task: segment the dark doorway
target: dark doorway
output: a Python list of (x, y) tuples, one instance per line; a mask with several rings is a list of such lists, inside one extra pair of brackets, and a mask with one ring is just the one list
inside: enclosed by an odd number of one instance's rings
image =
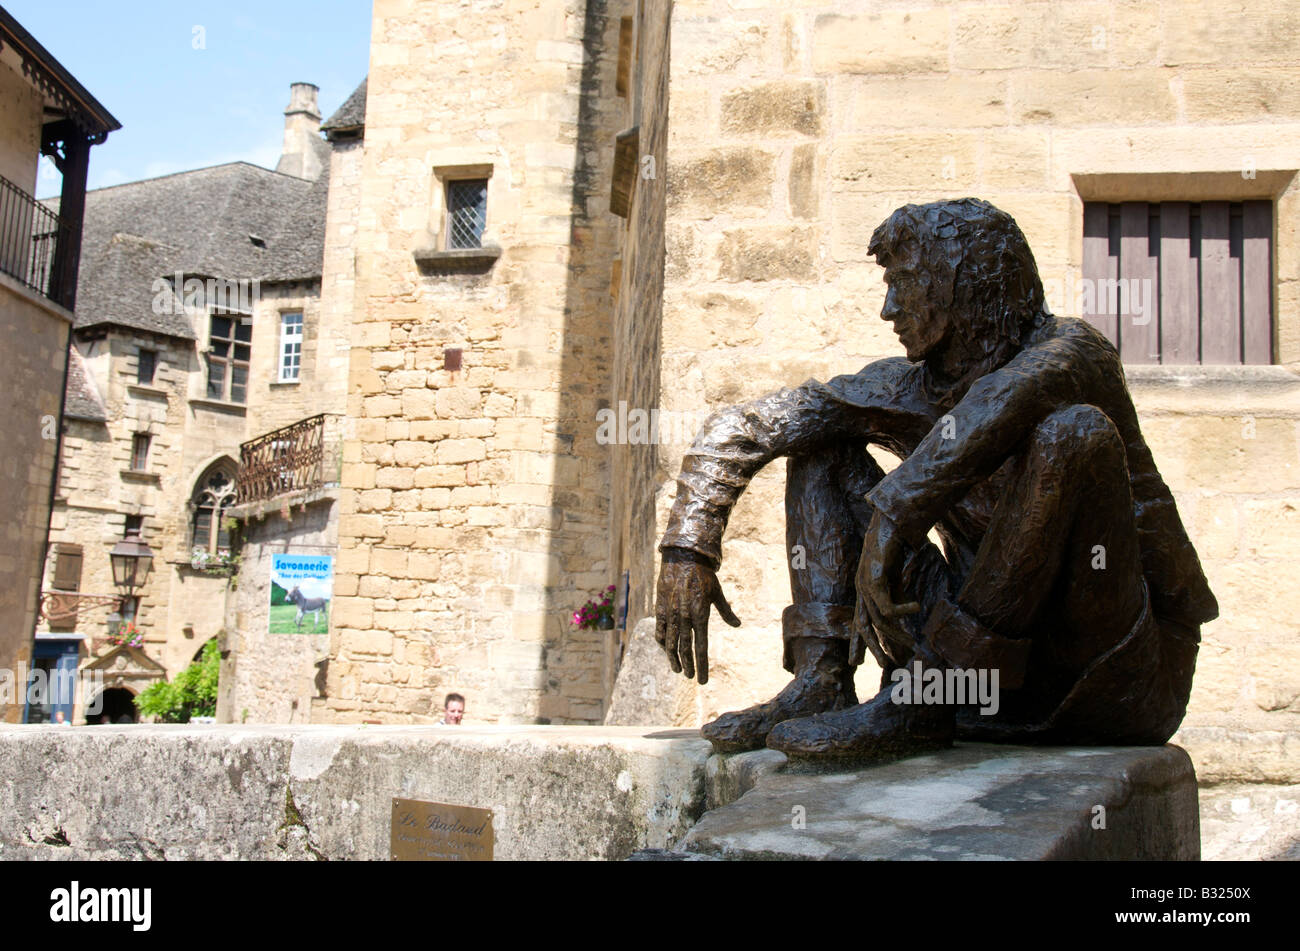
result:
[(126, 688), (106, 688), (102, 694), (102, 707), (97, 714), (87, 716), (87, 723), (95, 725), (138, 722), (138, 714), (134, 702), (134, 695)]

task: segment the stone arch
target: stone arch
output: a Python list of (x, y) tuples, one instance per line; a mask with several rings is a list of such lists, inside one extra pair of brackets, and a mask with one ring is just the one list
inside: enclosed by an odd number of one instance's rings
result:
[(218, 636), (214, 636), (209, 638), (200, 645), (191, 659), (191, 663), (198, 663), (202, 658), (202, 654), (208, 643), (213, 642), (218, 642), (218, 646), (220, 646)]
[(93, 709), (97, 700), (102, 704), (97, 714), (87, 714), (86, 722), (91, 725), (106, 725), (120, 723), (139, 723), (139, 714), (134, 702), (137, 692), (124, 684), (107, 686), (94, 696), (86, 706)]

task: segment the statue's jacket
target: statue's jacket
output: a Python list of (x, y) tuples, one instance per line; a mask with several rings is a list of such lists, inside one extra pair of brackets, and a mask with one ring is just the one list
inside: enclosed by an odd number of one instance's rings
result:
[(1168, 489), (1144, 440), (1116, 349), (1090, 325), (1078, 319), (1043, 317), (1011, 358), (971, 383), (964, 393), (937, 386), (926, 363), (892, 357), (874, 362), (855, 373), (784, 389), (710, 415), (684, 458), (676, 498), (660, 548), (686, 548), (701, 554), (716, 567), (721, 563), (721, 542), (731, 509), (754, 475), (775, 458), (811, 453), (830, 443), (878, 444), (903, 460), (867, 494), (873, 505), (895, 523), (909, 543), (919, 547), (933, 526), (944, 541), (945, 555), (961, 577), (967, 573), (1010, 471), (1006, 464), (1046, 415), (1073, 405), (1091, 405), (1103, 411), (1116, 426), (1125, 447), (1150, 612), (1188, 630), (1197, 640), (1199, 625), (1217, 616), (1218, 608)]

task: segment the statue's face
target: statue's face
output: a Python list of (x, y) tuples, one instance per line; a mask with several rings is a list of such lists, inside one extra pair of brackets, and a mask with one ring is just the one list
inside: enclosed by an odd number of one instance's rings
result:
[(903, 260), (891, 261), (886, 265), (884, 279), (888, 288), (881, 318), (893, 324), (893, 328), (904, 348), (908, 359), (915, 362), (926, 358), (939, 349), (948, 338), (952, 322), (950, 313), (935, 304), (929, 273), (916, 260)]

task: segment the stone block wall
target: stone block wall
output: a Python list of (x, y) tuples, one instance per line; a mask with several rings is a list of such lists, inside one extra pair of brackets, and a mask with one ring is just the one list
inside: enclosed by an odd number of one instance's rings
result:
[(227, 659), (222, 668), (217, 716), (220, 722), (249, 723), (310, 723), (319, 664), (329, 659), (328, 611), (320, 633), (273, 634), (268, 631), (272, 558), (273, 554), (337, 555), (337, 502), (327, 495), (310, 504), (292, 507), (287, 518), (273, 507), (261, 517), (245, 518), (238, 587), (229, 604), (223, 650)]
[(31, 81), (7, 63), (0, 65), (0, 174), (30, 195), (34, 195), (37, 177), (43, 110), (42, 97)]
[[(144, 651), (171, 675), (188, 665), (204, 642), (222, 631), (228, 577), (200, 573), (190, 567), (191, 517), (189, 503), (196, 481), (209, 464), (223, 457), (236, 458), (244, 422), (243, 409), (192, 408), (189, 404), (194, 377), (201, 375), (194, 342), (121, 328), (105, 336), (78, 341), (88, 372), (104, 401), (108, 422), (69, 420), (65, 422), (60, 468), (60, 490), (50, 528), (50, 542), (80, 544), (83, 550), (81, 592), (115, 594), (108, 551), (123, 537), (127, 516), (143, 517), (143, 537), (154, 552), (151, 575), (141, 590), (136, 622), (145, 635)], [(83, 662), (112, 649), (106, 640), (108, 607), (85, 606), (72, 633), (86, 639)], [(132, 436), (140, 432), (152, 436), (145, 472), (131, 472)], [(158, 353), (153, 384), (138, 384), (139, 350), (148, 348)], [(47, 586), (53, 579), (56, 561), (52, 547), (45, 565)]]
[[(327, 333), (322, 340), (321, 291), (319, 280), (263, 285), (254, 310), (245, 439), (252, 439), (322, 412), (341, 412), (343, 401), (341, 389), (336, 379), (331, 401), (322, 393), (318, 361), (323, 351), (332, 351), (338, 345), (334, 335)], [(303, 314), (303, 338), (299, 379), (295, 382), (279, 382), (281, 314), (297, 311)], [(345, 370), (334, 368), (335, 378), (345, 377)]]
[[(823, 379), (900, 351), (887, 325), (878, 320), (884, 284), (866, 249), (871, 230), (899, 204), (976, 194), (1014, 215), (1033, 247), (1055, 313), (1077, 317), (1084, 200), (1274, 199), (1274, 354), (1282, 368), (1157, 368), (1131, 373), (1135, 398), (1156, 461), (1173, 490), (1222, 606), (1222, 618), (1207, 626), (1189, 721), (1249, 723), (1253, 729), (1294, 730), (1300, 705), (1293, 590), (1281, 565), (1300, 553), (1289, 528), (1300, 487), (1300, 407), (1292, 373), (1300, 357), (1298, 195), (1294, 180), (1300, 120), (1291, 37), (1299, 15), (1290, 3), (1228, 8), (1202, 0), (930, 4), (891, 0), (736, 4), (719, 0), (677, 0), (672, 7), (660, 407), (687, 413), (728, 405), (813, 376)], [(776, 659), (780, 609), (789, 601), (782, 508), (784, 465), (776, 464), (756, 478), (730, 520), (720, 580), (746, 627), (715, 642), (714, 678), (745, 682), (743, 704), (761, 699), (785, 681)], [(657, 532), (662, 532), (683, 447), (661, 447)], [(694, 710), (701, 719), (735, 704), (732, 698), (710, 700), (711, 683)]]
[[(13, 671), (31, 658), (31, 636), (36, 618), (38, 589), (48, 527), (62, 391), (71, 317), (67, 311), (30, 292), (7, 276), (0, 276), (0, 339), (4, 339), (8, 365), (0, 385), (0, 403), (5, 409), (1, 431), (5, 450), (0, 465), (0, 480), (6, 488), (0, 495), (0, 618), (0, 667)], [(0, 721), (20, 722), (24, 704), (6, 699), (0, 703)]]
[[(575, 632), (567, 620), (573, 609), (613, 580), (608, 559), (608, 463), (595, 438), (596, 401), (607, 394), (612, 303), (608, 284), (615, 240), (606, 206), (610, 141), (617, 130), (611, 45), (619, 31), (602, 4), (559, 0), (476, 5), (470, 18), (458, 6), (383, 0), (375, 3), (356, 257), (357, 264), (347, 411), (357, 428), (345, 447), (335, 614), (326, 698), (318, 707), (320, 718), (418, 720), (439, 716), (444, 692), (455, 688), (468, 696), (467, 718), (492, 721), (595, 722), (612, 682), (609, 632)], [(447, 174), (490, 166), (484, 244), (501, 248), (494, 264), (468, 268), (435, 258), (418, 264), (415, 251), (440, 248), (442, 189)], [(446, 370), (447, 350), (461, 350), (461, 370)]]
[[(227, 602), (222, 674), (217, 714), (219, 722), (308, 723), (330, 653), (328, 626), (318, 634), (287, 635), (267, 633), (272, 554), (317, 554), (334, 556), (338, 565), (338, 494), (344, 434), (356, 435), (356, 420), (345, 419), (351, 313), (354, 295), (356, 239), (361, 185), (363, 141), (358, 139), (332, 143), (321, 280), (264, 286), (254, 320), (252, 376), (258, 387), (250, 392), (248, 440), (323, 412), (327, 415), (324, 425), (323, 488), (250, 503), (235, 511), (244, 526), (237, 591)], [(278, 383), (280, 314), (295, 309), (304, 315), (304, 339), (299, 383)], [(372, 671), (383, 683), (388, 670), (380, 663)]]
[(611, 564), (629, 573), (629, 596), (626, 641), (637, 620), (652, 610), (656, 565), (654, 557), (655, 498), (664, 477), (657, 472), (658, 442), (620, 437), (634, 412), (645, 413), (659, 406), (664, 253), (663, 235), (666, 205), (666, 166), (668, 123), (667, 93), (670, 7), (666, 4), (639, 5), (639, 14), (628, 1), (619, 14), (632, 20), (632, 30), (627, 51), (629, 83), (624, 100), (624, 128), (638, 128), (638, 150), (632, 197), (618, 260), (612, 384), (608, 406), (615, 424), (609, 449), (611, 460)]

